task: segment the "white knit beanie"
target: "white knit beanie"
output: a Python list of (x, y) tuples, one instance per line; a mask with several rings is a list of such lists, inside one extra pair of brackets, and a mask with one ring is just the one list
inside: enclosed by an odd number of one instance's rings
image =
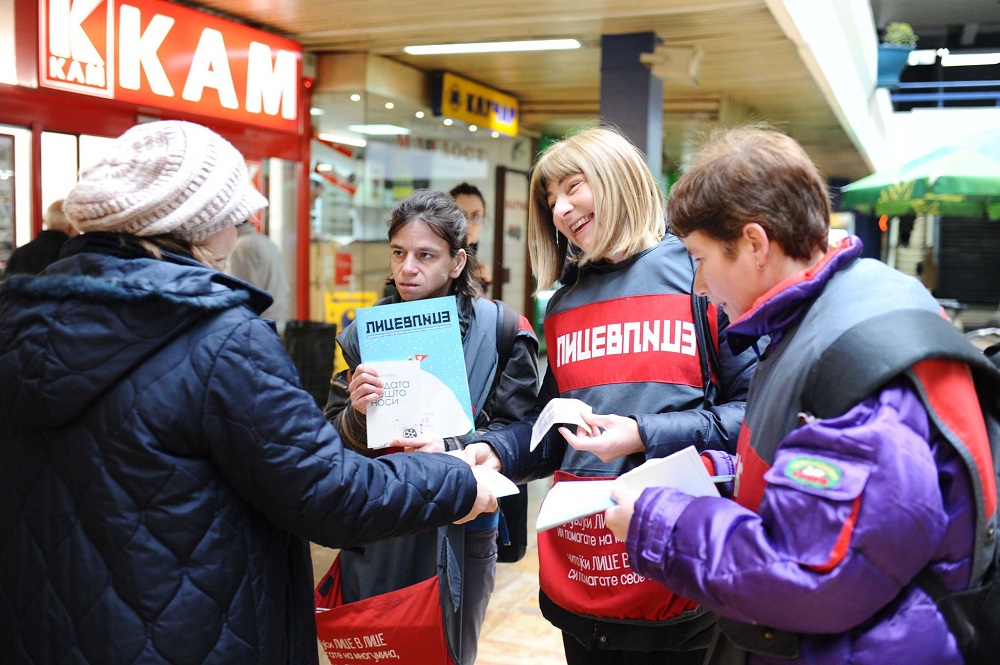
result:
[(67, 217), (82, 232), (103, 231), (141, 236), (155, 236), (173, 233), (193, 243), (203, 240), (228, 227), (238, 225), (268, 203), (251, 185), (243, 156), (230, 143), (214, 132), (198, 124), (180, 121), (158, 121), (133, 127), (113, 142), (100, 161), (82, 171), (80, 180), (67, 196), (63, 207)]

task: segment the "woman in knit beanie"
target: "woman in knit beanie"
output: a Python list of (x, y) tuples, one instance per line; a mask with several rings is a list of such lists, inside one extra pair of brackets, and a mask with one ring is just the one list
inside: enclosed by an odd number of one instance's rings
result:
[(117, 139), (99, 162), (86, 170), (65, 201), (65, 213), (83, 233), (65, 244), (61, 258), (39, 276), (14, 275), (0, 286), (0, 606), (0, 661), (102, 663), (317, 663), (309, 540), (338, 549), (468, 519), (498, 506), (467, 463), (447, 455), (413, 455), (386, 463), (347, 451), (299, 380), (273, 329), (257, 315), (270, 304), (270, 296), (216, 270), (236, 242), (235, 226), (267, 203), (250, 185), (242, 155), (222, 137), (194, 123), (167, 121), (136, 126)]
[(195, 257), (214, 267), (220, 268), (236, 239), (235, 227), (255, 212), (267, 206), (267, 200), (251, 186), (243, 157), (230, 143), (211, 130), (191, 122), (165, 121), (136, 126), (117, 139), (99, 162), (83, 171), (81, 180), (71, 191), (64, 206), (67, 217), (83, 233), (99, 231), (152, 239), (151, 244), (180, 249), (194, 249)]

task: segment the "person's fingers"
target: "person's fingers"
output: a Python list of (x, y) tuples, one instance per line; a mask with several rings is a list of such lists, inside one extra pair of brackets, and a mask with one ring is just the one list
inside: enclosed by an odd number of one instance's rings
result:
[(378, 372), (373, 366), (362, 363), (358, 365), (355, 369), (355, 373), (363, 373), (377, 380), (379, 376)]
[(372, 385), (367, 383), (362, 383), (351, 391), (351, 397), (352, 401), (366, 400), (367, 403), (373, 402), (381, 396), (382, 392), (381, 388)]
[(478, 442), (465, 447), (464, 452), (465, 459), (471, 466), (484, 466), (498, 472), (502, 472), (502, 462), (491, 446), (483, 442)]
[(606, 429), (615, 424), (615, 419), (618, 417), (613, 415), (591, 414), (584, 413), (580, 415), (590, 428), (589, 436), (598, 436)]
[(362, 382), (350, 388), (350, 394), (354, 397), (360, 397), (369, 394), (382, 395), (382, 388), (373, 384)]
[(482, 471), (477, 471), (476, 466), (471, 469), (477, 478), (477, 497), (471, 512), (464, 517), (454, 522), (456, 524), (462, 524), (471, 520), (483, 513), (494, 512), (499, 508), (498, 500), (494, 494), (480, 477)]
[(560, 426), (558, 429), (559, 432), (569, 444), (575, 447), (580, 443), (579, 437), (571, 432), (568, 428), (564, 426)]
[(622, 504), (622, 496), (623, 490), (613, 483), (610, 489), (610, 494), (613, 501), (617, 504)]
[(585, 421), (596, 431), (598, 428), (605, 429), (613, 426), (619, 422), (622, 417), (614, 414), (582, 414)]
[(369, 385), (380, 390), (384, 385), (378, 374), (374, 369), (364, 365), (360, 365), (356, 368), (348, 388), (352, 391), (364, 385)]
[(584, 426), (577, 426), (575, 433), (570, 431), (570, 429), (564, 426), (559, 426), (559, 431), (570, 445), (576, 448), (589, 448), (599, 443), (591, 433)]

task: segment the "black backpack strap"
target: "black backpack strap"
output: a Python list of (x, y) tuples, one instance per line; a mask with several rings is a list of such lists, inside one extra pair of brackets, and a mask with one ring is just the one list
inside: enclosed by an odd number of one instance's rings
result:
[(929, 310), (906, 309), (890, 311), (868, 319), (846, 331), (825, 350), (810, 372), (803, 391), (803, 407), (821, 419), (839, 416), (894, 378), (922, 360), (937, 359), (955, 360), (969, 365), (977, 379), (991, 382), (994, 388), (1000, 389), (1000, 377), (990, 361), (961, 335), (948, 320)]
[(519, 326), (519, 315), (510, 307), (497, 299), (496, 304), (498, 308), (497, 327), (496, 337), (497, 341), (498, 364), (494, 383), (494, 387), (498, 384), (512, 353), (515, 339)]
[[(527, 526), (528, 486), (524, 484), (518, 486), (519, 494), (504, 497), (499, 500), (500, 512), (497, 541), (498, 547), (497, 562), (518, 562), (525, 555), (527, 546)], [(494, 381), (494, 392), (498, 385), (513, 352), (513, 348), (520, 324), (520, 315), (502, 301), (497, 300), (498, 313), (496, 338), (497, 342), (498, 363)]]
[(1000, 343), (988, 347), (983, 351), (984, 355), (988, 358), (998, 367), (1000, 367)]
[(692, 313), (702, 377), (702, 384), (704, 388), (705, 402), (706, 407), (714, 404), (718, 393), (718, 389), (713, 380), (713, 375), (718, 381), (720, 362), (711, 329), (711, 324), (708, 314), (709, 298), (695, 295), (692, 289)]

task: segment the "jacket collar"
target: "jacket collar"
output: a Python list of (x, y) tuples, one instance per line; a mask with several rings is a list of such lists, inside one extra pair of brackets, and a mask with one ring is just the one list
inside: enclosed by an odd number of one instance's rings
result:
[(765, 335), (771, 335), (769, 347), (776, 346), (788, 328), (795, 324), (823, 290), (831, 277), (859, 257), (864, 247), (859, 238), (852, 236), (831, 247), (819, 262), (807, 269), (792, 274), (756, 300), (751, 309), (729, 324), (728, 335), (735, 354), (753, 345), (757, 340)]
[[(140, 259), (155, 259), (136, 236), (101, 232), (89, 232), (70, 239), (64, 244), (60, 257), (64, 258), (77, 254), (91, 253), (112, 256), (123, 260)], [(249, 295), (249, 305), (258, 315), (272, 305), (273, 299), (269, 294), (244, 281), (215, 270), (210, 280), (238, 291), (246, 291)], [(161, 250), (163, 261), (183, 266), (202, 268), (206, 270), (214, 270), (189, 255), (184, 253)]]

